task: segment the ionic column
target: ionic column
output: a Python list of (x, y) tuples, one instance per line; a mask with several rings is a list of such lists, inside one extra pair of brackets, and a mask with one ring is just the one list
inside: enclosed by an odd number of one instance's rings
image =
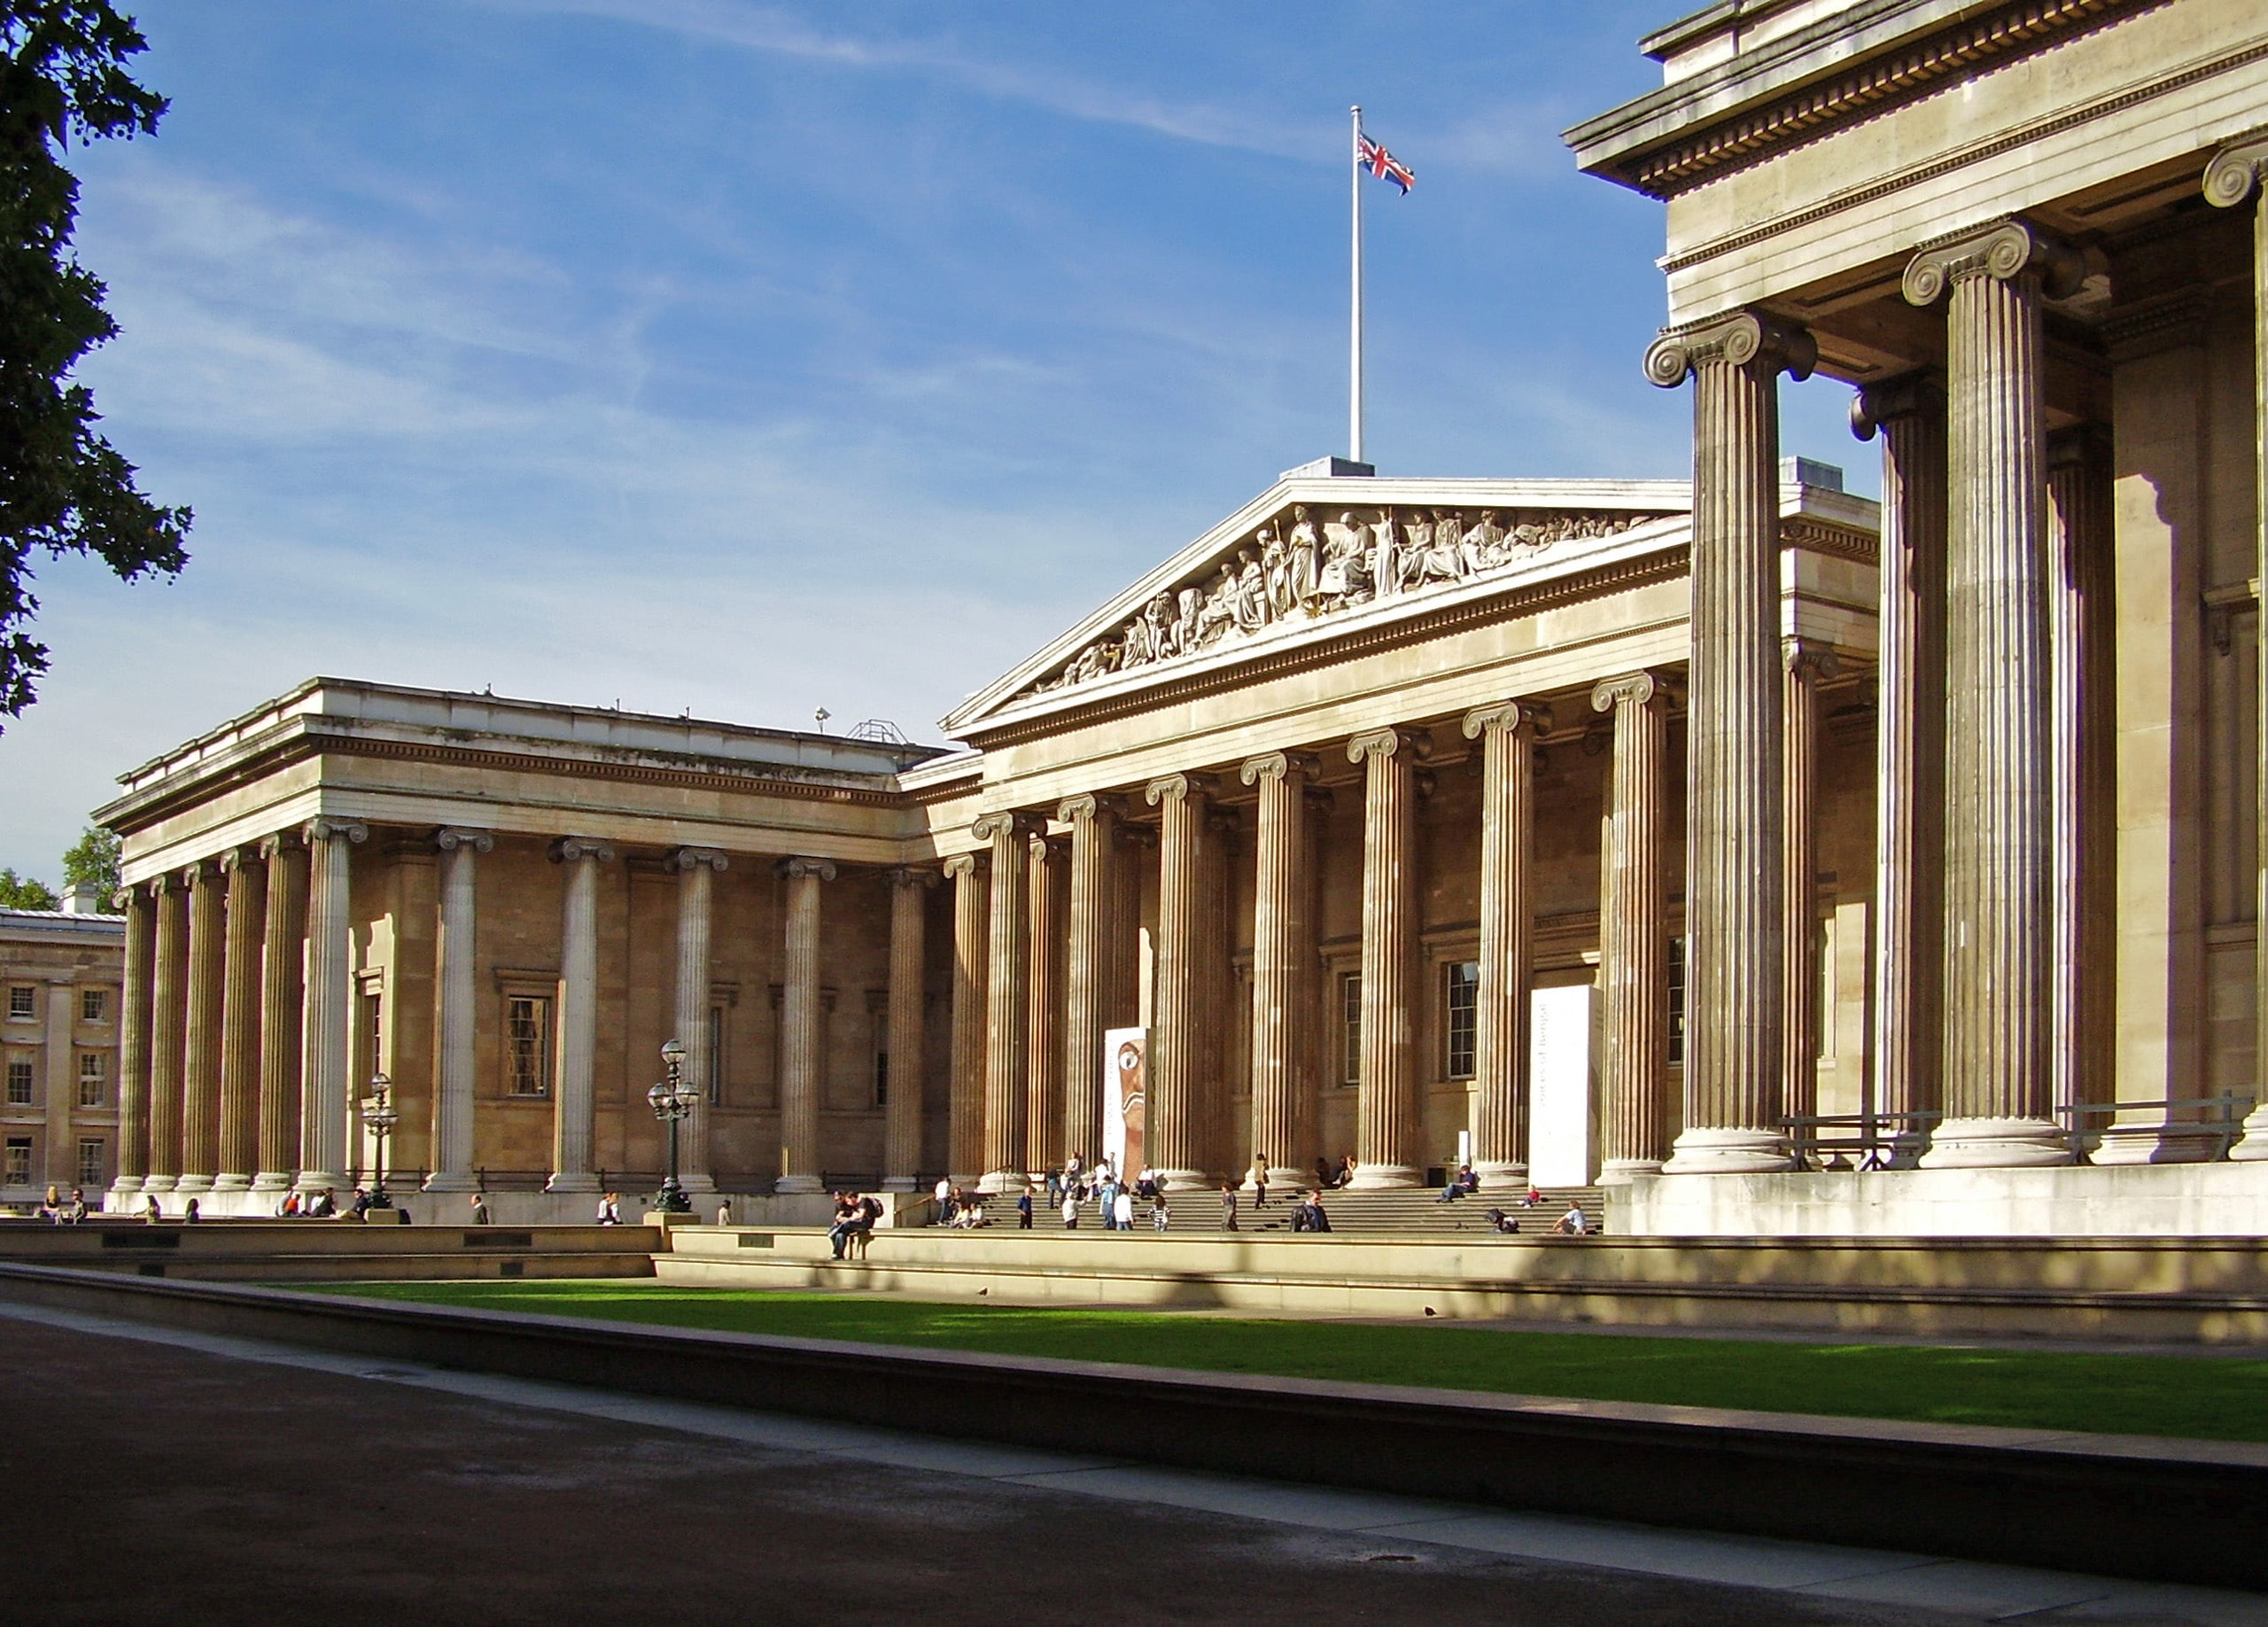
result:
[(593, 1165), (595, 1056), (597, 1039), (598, 955), (597, 926), (599, 866), (616, 857), (612, 846), (589, 838), (566, 837), (553, 843), (550, 857), (564, 869), (561, 959), (561, 992), (558, 1082), (555, 1093), (552, 1172), (545, 1187), (548, 1192), (586, 1193), (600, 1189)]
[(1480, 985), (1477, 993), (1472, 1166), (1487, 1187), (1522, 1186), (1527, 1179), (1526, 1128), (1530, 1077), (1530, 1004), (1534, 955), (1534, 766), (1538, 736), (1552, 727), (1550, 709), (1516, 701), (1468, 712), (1462, 723), (1464, 737), (1482, 742)]
[(1801, 638), (1789, 638), (1783, 644), (1785, 737), (1783, 803), (1784, 907), (1783, 1000), (1785, 1014), (1782, 1097), (1784, 1114), (1807, 1117), (1816, 1112), (1821, 977), (1818, 937), (1818, 841), (1816, 814), (1819, 751), (1819, 680), (1839, 670), (1834, 650)]
[(1306, 794), (1321, 765), (1312, 755), (1279, 751), (1251, 759), (1241, 766), (1240, 779), (1259, 790), (1256, 837), (1251, 1075), (1252, 1151), (1293, 1180), (1300, 1179), (1318, 1153), (1320, 1105), (1310, 1033), (1317, 955)]
[(142, 1190), (147, 1193), (167, 1193), (176, 1188), (182, 1168), (186, 1018), (188, 1005), (188, 892), (175, 876), (165, 875), (148, 883), (155, 910), (151, 985), (151, 1075), (147, 1167)]
[(1122, 810), (1115, 798), (1085, 794), (1062, 801), (1057, 817), (1071, 826), (1066, 987), (1064, 1103), (1062, 1149), (1091, 1166), (1100, 1154), (1105, 1078), (1102, 1035), (1112, 1024), (1117, 934), (1133, 930), (1117, 916), (1115, 868)]
[(1897, 1163), (1910, 1164), (1923, 1141), (1912, 1116), (1936, 1110), (1941, 1099), (1945, 729), (1945, 555), (1947, 498), (1945, 402), (1942, 386), (1926, 375), (1912, 374), (1861, 390), (1852, 406), (1852, 429), (1862, 440), (1883, 434), (1882, 520), (1879, 564), (1876, 867), (1872, 1047), (1876, 1103), (1892, 1118)]
[(2045, 283), (2069, 292), (2083, 273), (2075, 255), (2016, 221), (1915, 257), (1904, 274), (1907, 300), (1928, 307), (1950, 290), (1948, 363), (1947, 723), (1944, 1109), (1924, 1167), (1996, 1167), (2068, 1163), (2069, 1147), (2051, 1113), (2049, 1051), (2053, 1000), (2051, 684), (2047, 642), (2045, 445), (2040, 390), (2041, 300)]
[(884, 1139), (884, 1190), (914, 1191), (921, 1157), (924, 1108), (927, 894), (938, 879), (936, 870), (897, 866), (887, 872), (891, 891), (888, 1005), (888, 1064)]
[(200, 860), (184, 868), (180, 876), (188, 891), (188, 980), (184, 1046), (181, 1171), (176, 1191), (194, 1195), (211, 1191), (217, 1171), (225, 934), (224, 903), (227, 884), (216, 861)]
[(1653, 383), (1670, 388), (1691, 376), (1696, 382), (1688, 750), (1687, 1002), (1684, 1124), (1665, 1172), (1681, 1173), (1761, 1172), (1786, 1167), (1780, 1095), (1784, 1011), (1782, 1003), (1783, 915), (1781, 806), (1783, 743), (1776, 378), (1784, 370), (1806, 377), (1816, 351), (1809, 333), (1759, 313), (1743, 312), (1684, 333), (1666, 334), (1648, 352), (1645, 369)]
[(450, 1194), (478, 1189), (475, 1110), (477, 1074), (478, 953), (477, 857), (493, 850), (493, 837), (485, 830), (444, 827), (433, 838), (441, 854), (439, 931), (437, 949), (439, 998), (436, 1087), (433, 1104), (431, 1169), (423, 1189)]
[(214, 1190), (249, 1190), (257, 1165), (260, 1045), (260, 974), (264, 903), (264, 868), (245, 849), (235, 848), (223, 854), (220, 864), (228, 876), (219, 1095), (220, 1140)]
[(1233, 1121), (1227, 1072), (1228, 1040), (1237, 994), (1231, 938), (1231, 903), (1234, 894), (1233, 858), (1242, 829), (1239, 810), (1216, 806), (1208, 812), (1200, 851), (1198, 989), (1200, 995), (1196, 1062), (1200, 1121), (1200, 1166), (1208, 1172), (1208, 1182), (1216, 1187), (1224, 1172), (1240, 1178), (1246, 1166), (1235, 1161), (1236, 1125)]
[(1661, 674), (1643, 671), (1600, 682), (1591, 695), (1594, 711), (1613, 713), (1612, 775), (1602, 858), (1601, 964), (1604, 1011), (1601, 1184), (1627, 1184), (1635, 1175), (1661, 1172), (1672, 1150), (1667, 1078), (1667, 892), (1663, 836), (1669, 688)]
[(1145, 1155), (1152, 1168), (1175, 1186), (1202, 1185), (1207, 1179), (1201, 1039), (1205, 992), (1200, 985), (1203, 955), (1199, 936), (1205, 912), (1201, 897), (1203, 845), (1213, 783), (1205, 775), (1183, 774), (1160, 777), (1145, 786), (1146, 800), (1161, 809), (1159, 923), (1153, 957), (1153, 1028), (1145, 1127)]
[(1027, 1093), (1026, 1165), (1046, 1168), (1060, 1162), (1064, 1152), (1065, 1085), (1065, 949), (1062, 927), (1068, 907), (1068, 855), (1064, 843), (1034, 833), (1029, 844), (1028, 913)]
[(830, 860), (796, 856), (779, 861), (775, 871), (786, 883), (786, 948), (781, 1011), (781, 1163), (774, 1190), (781, 1194), (816, 1193), (823, 1190), (820, 1129), (824, 1066), (820, 952), (820, 884), (836, 878), (836, 868)]
[(963, 1187), (976, 1182), (985, 1153), (985, 1090), (987, 1006), (986, 971), (989, 951), (989, 884), (978, 855), (967, 852), (946, 859), (942, 872), (954, 883), (954, 957), (951, 1026), (951, 1080), (948, 1135), (950, 1179)]
[(1358, 1086), (1355, 1188), (1417, 1187), (1424, 1178), (1411, 1000), (1417, 952), (1416, 764), (1428, 752), (1429, 740), (1420, 732), (1390, 728), (1357, 736), (1348, 743), (1348, 760), (1365, 765), (1364, 849), (1361, 968), (1360, 1081)]
[(309, 873), (302, 1038), (299, 1189), (310, 1192), (339, 1187), (348, 1164), (348, 1097), (351, 1064), (352, 956), (351, 849), (369, 837), (367, 825), (320, 817), (301, 828), (307, 850)]
[[(2255, 203), (2253, 278), (2255, 417), (2252, 447), (2255, 467), (2255, 580), (2268, 588), (2268, 141), (2253, 141), (2223, 150), (2209, 163), (2202, 183), (2206, 198), (2218, 207), (2233, 207), (2250, 199)], [(2255, 1057), (2256, 1106), (2246, 1121), (2242, 1136), (2228, 1155), (2233, 1160), (2268, 1161), (2268, 606), (2263, 606), (2262, 654), (2256, 670), (2256, 870)]]
[(1021, 1187), (1027, 1174), (1027, 997), (1026, 846), (1033, 823), (1010, 812), (983, 816), (971, 826), (974, 836), (990, 845), (990, 930), (986, 964), (983, 1174), (980, 1189), (991, 1194)]
[(728, 857), (717, 850), (687, 847), (672, 851), (664, 864), (679, 876), (675, 977), (672, 1023), (674, 1036), (687, 1047), (682, 1078), (695, 1097), (695, 1109), (680, 1124), (680, 1183), (689, 1194), (710, 1194), (716, 1190), (712, 1172), (712, 1105), (718, 1098), (711, 1043), (711, 950), (714, 876), (728, 868)]
[(157, 910), (145, 886), (121, 887), (113, 902), (127, 917), (121, 993), (117, 1165), (108, 1208), (115, 1211), (128, 1211), (138, 1195), (149, 1169), (151, 987)]
[(307, 850), (296, 837), (280, 834), (262, 839), (258, 847), (266, 878), (260, 971), (261, 1036), (258, 1118), (258, 1169), (252, 1186), (254, 1191), (280, 1193), (290, 1190), (299, 1166), (302, 1051), (305, 1024), (302, 1006), (307, 891)]

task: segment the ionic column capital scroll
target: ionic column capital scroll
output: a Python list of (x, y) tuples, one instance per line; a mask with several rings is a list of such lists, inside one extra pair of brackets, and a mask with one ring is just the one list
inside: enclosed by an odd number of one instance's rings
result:
[(551, 845), (549, 857), (555, 862), (569, 862), (586, 860), (609, 863), (617, 856), (611, 845), (597, 839), (574, 837), (558, 838)]
[(1807, 329), (1767, 312), (1744, 310), (1686, 328), (1665, 331), (1647, 350), (1643, 367), (1649, 380), (1661, 388), (1678, 388), (1697, 368), (1714, 363), (1739, 366), (1757, 365), (1772, 376), (1784, 370), (1799, 380), (1809, 377), (1818, 359), (1815, 339)]
[(1946, 401), (1943, 379), (1932, 370), (1922, 370), (1863, 386), (1854, 395), (1848, 413), (1853, 436), (1862, 441), (1870, 441), (1883, 426), (1905, 420), (1943, 415)]
[(1375, 759), (1390, 759), (1396, 756), (1405, 756), (1421, 763), (1431, 757), (1431, 736), (1424, 731), (1396, 727), (1355, 735), (1348, 742), (1347, 753), (1349, 763), (1365, 763)]
[(813, 877), (822, 882), (830, 882), (835, 879), (838, 873), (836, 864), (826, 859), (804, 856), (792, 856), (778, 860), (773, 867), (775, 874), (782, 879), (793, 880)]
[(324, 817), (318, 817), (306, 822), (301, 828), (300, 836), (310, 846), (318, 842), (341, 838), (351, 844), (360, 845), (368, 839), (369, 825), (359, 821), (343, 821)]
[(1311, 780), (1320, 770), (1320, 759), (1312, 754), (1294, 751), (1278, 751), (1254, 757), (1245, 761), (1239, 771), (1241, 783), (1254, 786), (1263, 779), (1279, 782), (1295, 774)]
[(1023, 811), (1009, 810), (979, 815), (971, 824), (971, 832), (978, 840), (991, 843), (1005, 839), (1012, 840), (1044, 830), (1045, 822), (1041, 815)]
[(1814, 679), (1836, 676), (1840, 671), (1840, 657), (1832, 646), (1798, 636), (1791, 636), (1783, 640), (1783, 658), (1784, 668), (1789, 673), (1799, 676), (1807, 675)]
[(442, 852), (453, 852), (462, 849), (470, 849), (474, 854), (485, 854), (493, 851), (494, 842), (493, 832), (468, 828), (444, 827), (437, 829), (433, 839), (436, 846)]
[(2085, 275), (2085, 261), (2077, 250), (2021, 219), (2010, 219), (1922, 250), (1909, 261), (1902, 278), (1902, 292), (1907, 302), (1919, 307), (1932, 305), (1955, 283), (1982, 276), (2007, 282), (2027, 273), (2036, 274), (2047, 298), (2064, 298), (2077, 292)]
[(943, 879), (940, 871), (923, 866), (899, 865), (891, 867), (884, 872), (895, 890), (932, 888)]
[(729, 868), (729, 857), (721, 851), (704, 847), (687, 846), (671, 850), (664, 859), (664, 868), (673, 873), (682, 873), (705, 867), (717, 873), (722, 873)]
[(1168, 800), (1180, 802), (1212, 795), (1216, 787), (1210, 776), (1197, 773), (1180, 773), (1154, 778), (1145, 786), (1145, 799), (1151, 806), (1161, 806)]
[(1594, 688), (1590, 700), (1595, 712), (1608, 712), (1619, 705), (1640, 705), (1659, 703), (1666, 705), (1672, 698), (1671, 682), (1666, 675), (1648, 669), (1602, 680)]
[(1517, 736), (1525, 731), (1531, 738), (1551, 730), (1555, 718), (1550, 706), (1517, 699), (1471, 710), (1464, 715), (1460, 729), (1466, 739), (1478, 739), (1495, 729)]
[(1061, 799), (1055, 817), (1063, 822), (1075, 824), (1084, 820), (1093, 820), (1107, 814), (1122, 818), (1126, 805), (1122, 798), (1106, 793), (1084, 793)]
[(2208, 202), (2218, 207), (2232, 207), (2264, 191), (2263, 176), (2268, 176), (2268, 133), (2260, 133), (2222, 148), (2207, 165), (2202, 179), (2202, 192)]
[(980, 868), (981, 856), (974, 852), (949, 856), (942, 861), (941, 871), (944, 877), (957, 881), (975, 876)]

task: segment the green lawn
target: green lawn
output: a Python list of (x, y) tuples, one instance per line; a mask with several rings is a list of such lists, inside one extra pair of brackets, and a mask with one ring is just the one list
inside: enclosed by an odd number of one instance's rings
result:
[(2268, 1360), (1859, 1344), (1815, 1343), (1508, 1331), (1440, 1323), (1399, 1326), (1230, 1319), (1122, 1311), (970, 1306), (870, 1296), (675, 1288), (649, 1281), (542, 1281), (354, 1284), (336, 1291), (370, 1297), (703, 1328), (1313, 1378), (1876, 1418), (2268, 1442)]

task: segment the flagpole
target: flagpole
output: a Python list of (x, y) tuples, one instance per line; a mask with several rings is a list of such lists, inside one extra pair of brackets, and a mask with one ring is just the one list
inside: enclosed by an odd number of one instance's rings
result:
[(1349, 167), (1351, 220), (1351, 263), (1349, 459), (1358, 463), (1363, 461), (1363, 393), (1362, 171), (1361, 165), (1362, 110), (1358, 104), (1351, 108), (1352, 129), (1352, 162)]

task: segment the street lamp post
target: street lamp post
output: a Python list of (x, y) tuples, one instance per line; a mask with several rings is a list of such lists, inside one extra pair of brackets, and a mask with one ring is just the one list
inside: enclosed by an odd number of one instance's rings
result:
[(691, 1202), (679, 1182), (679, 1125), (697, 1106), (695, 1094), (683, 1084), (682, 1072), (687, 1047), (674, 1038), (661, 1047), (668, 1075), (665, 1082), (655, 1085), (647, 1095), (656, 1118), (668, 1125), (668, 1171), (657, 1200), (657, 1209), (665, 1213), (690, 1212)]
[(387, 1140), (399, 1121), (399, 1112), (389, 1104), (390, 1078), (381, 1071), (370, 1079), (371, 1094), (361, 1102), (362, 1123), (376, 1142), (373, 1187), (369, 1195), (369, 1208), (391, 1210), (394, 1206), (385, 1187), (385, 1156)]

